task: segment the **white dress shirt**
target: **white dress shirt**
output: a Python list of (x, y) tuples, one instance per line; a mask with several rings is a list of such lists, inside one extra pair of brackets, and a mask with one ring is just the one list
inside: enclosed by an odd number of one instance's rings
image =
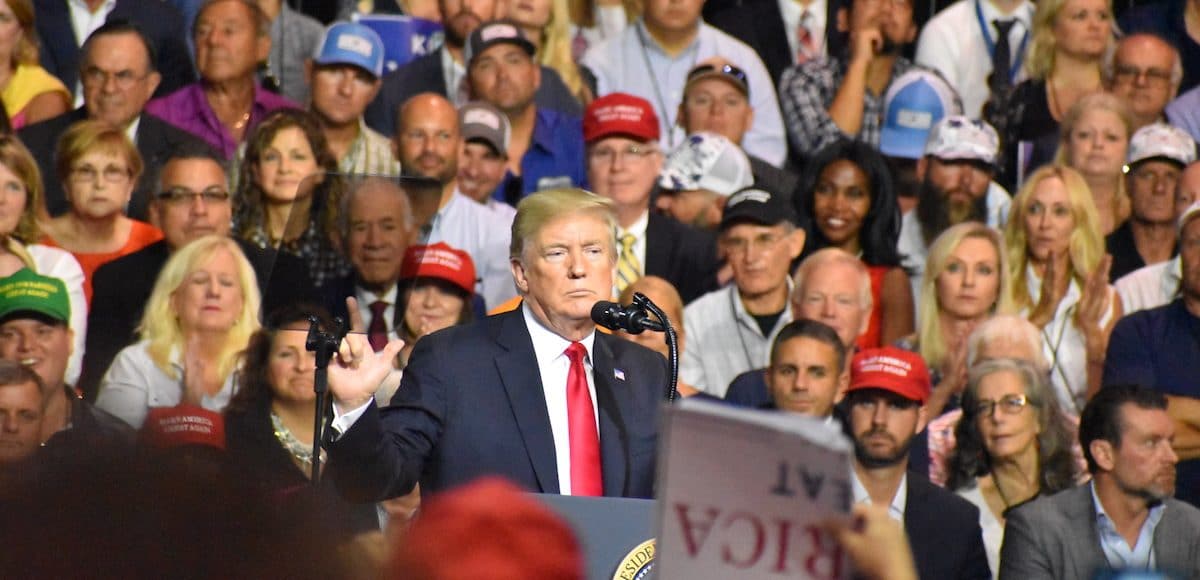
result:
[(469, 90), (466, 84), (466, 70), (464, 64), (454, 60), (447, 48), (443, 45), (439, 52), (443, 78), (446, 88), (447, 98), (458, 108), (465, 104), (469, 101)]
[[(905, 515), (907, 496), (907, 474), (905, 473), (901, 478), (899, 485), (888, 507), (888, 515), (903, 524)], [(860, 480), (855, 469), (850, 467), (852, 496), (854, 504), (873, 504), (869, 494)]]
[(1141, 310), (1145, 310), (1163, 306), (1171, 302), (1177, 296), (1182, 275), (1180, 259), (1178, 255), (1170, 260), (1142, 267), (1118, 279), (1113, 285), (1122, 302), (1124, 316)]
[(800, 48), (798, 30), (803, 14), (807, 11), (809, 16), (807, 25), (815, 52), (815, 56), (827, 56), (827, 49), (825, 41), (827, 22), (827, 0), (812, 0), (807, 6), (802, 6), (798, 0), (778, 0), (781, 15), (792, 58), (792, 63), (796, 64)]

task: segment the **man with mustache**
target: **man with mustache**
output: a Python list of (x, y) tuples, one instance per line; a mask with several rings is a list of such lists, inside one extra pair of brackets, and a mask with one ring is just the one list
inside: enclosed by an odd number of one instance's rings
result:
[(977, 508), (962, 498), (931, 483), (924, 476), (908, 471), (909, 451), (915, 437), (926, 425), (926, 404), (930, 395), (930, 378), (926, 365), (918, 354), (893, 347), (862, 350), (853, 358), (845, 402), (846, 429), (854, 444), (851, 475), (852, 502), (887, 506), (890, 516), (903, 522), (910, 539), (919, 575), (922, 579), (992, 578), (985, 553)]
[(1171, 445), (1176, 433), (1164, 395), (1144, 386), (1125, 385), (1105, 387), (1089, 401), (1081, 416), (1079, 438), (1093, 481), (1048, 497), (1042, 497), (1014, 509), (1007, 518), (1001, 557), (1000, 579), (1091, 578), (1097, 573), (1113, 570), (1161, 570), (1189, 578), (1200, 577), (1200, 551), (1194, 549), (1200, 539), (1200, 510), (1171, 497), (1175, 489), (1177, 456)]

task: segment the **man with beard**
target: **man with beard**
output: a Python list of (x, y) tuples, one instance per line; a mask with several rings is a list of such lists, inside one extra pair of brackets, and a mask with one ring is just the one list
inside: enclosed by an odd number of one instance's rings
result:
[[(395, 130), (397, 113), (400, 106), (418, 93), (431, 92), (447, 97), (459, 108), (468, 102), (466, 63), (463, 56), (465, 42), (473, 31), (483, 23), (497, 18), (501, 13), (496, 0), (438, 0), (445, 39), (440, 49), (415, 59), (383, 76), (380, 92), (365, 112), (365, 120), (371, 128), (386, 135)], [(572, 95), (556, 72), (544, 65), (541, 69), (542, 81), (535, 95), (537, 106), (579, 116), (582, 112), (582, 106)]]
[(464, 195), (459, 189), (457, 181), (458, 157), (462, 144), (458, 113), (447, 98), (433, 93), (424, 93), (414, 97), (402, 106), (394, 148), (405, 175), (434, 179), (441, 187), (441, 196), (437, 212), (427, 220), (419, 220), (421, 245), (442, 242), (469, 253), (480, 276), (479, 292), (488, 307), (494, 307), (514, 297), (516, 292), (512, 282), (506, 248), (510, 240), (511, 217), (489, 209)]
[(936, 486), (917, 473), (908, 471), (909, 450), (915, 437), (926, 425), (925, 404), (930, 394), (930, 375), (919, 354), (893, 347), (862, 350), (852, 360), (849, 386), (846, 392), (846, 427), (854, 445), (851, 475), (853, 503), (887, 506), (890, 517), (903, 522), (909, 536), (920, 579), (992, 579), (985, 553), (977, 508), (957, 495)]
[(1200, 551), (1194, 549), (1200, 539), (1200, 510), (1173, 498), (1177, 457), (1171, 446), (1175, 431), (1164, 395), (1142, 386), (1113, 386), (1104, 388), (1090, 400), (1081, 415), (1079, 441), (1092, 476), (1092, 482), (1019, 506), (1008, 515), (1001, 552), (1000, 579), (1091, 578), (1098, 572), (1117, 570), (1162, 570), (1182, 578), (1200, 578)]
[(903, 216), (898, 248), (903, 257), (902, 265), (909, 273), (914, 296), (919, 296), (929, 245), (950, 226), (967, 221), (984, 222), (995, 228), (1001, 227), (1006, 220), (1011, 201), (1007, 193), (992, 181), (999, 145), (997, 132), (987, 123), (962, 116), (947, 116), (931, 128), (922, 159), (918, 159), (916, 176), (920, 183), (916, 208)]

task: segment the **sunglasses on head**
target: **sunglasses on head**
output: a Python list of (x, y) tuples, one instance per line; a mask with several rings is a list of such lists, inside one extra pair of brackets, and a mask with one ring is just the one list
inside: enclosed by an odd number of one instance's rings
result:
[(693, 68), (689, 73), (687, 78), (689, 81), (698, 76), (715, 72), (733, 77), (743, 84), (748, 86), (748, 80), (745, 72), (741, 69), (735, 66), (726, 64), (719, 66), (712, 64), (705, 64)]

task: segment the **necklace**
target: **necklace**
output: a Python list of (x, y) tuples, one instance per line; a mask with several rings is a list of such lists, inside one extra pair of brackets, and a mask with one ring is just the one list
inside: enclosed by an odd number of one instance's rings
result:
[[(311, 445), (307, 445), (299, 441), (283, 423), (280, 417), (272, 411), (270, 415), (275, 436), (282, 446), (304, 467), (303, 471), (307, 475), (311, 469), (312, 461), (312, 454)], [(323, 448), (320, 452), (322, 461), (326, 460)]]
[(233, 128), (235, 131), (239, 131), (243, 129), (247, 124), (249, 120), (250, 116), (250, 112), (248, 111), (242, 115), (238, 121), (233, 124)]

